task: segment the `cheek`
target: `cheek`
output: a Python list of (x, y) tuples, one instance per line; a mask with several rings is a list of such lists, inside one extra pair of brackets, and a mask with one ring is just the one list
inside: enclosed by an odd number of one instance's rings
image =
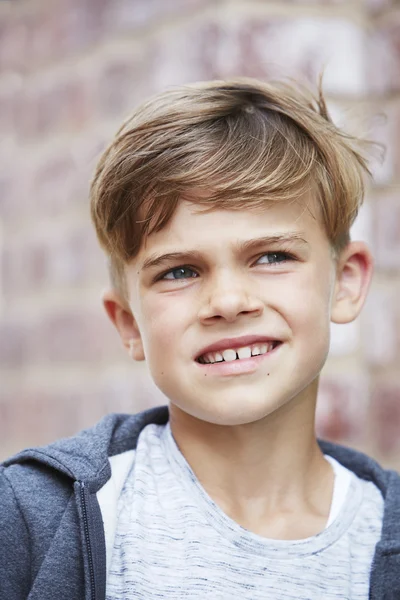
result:
[(285, 309), (294, 335), (303, 333), (305, 338), (311, 346), (315, 342), (322, 342), (329, 343), (330, 321), (330, 306), (331, 286), (328, 275), (320, 275), (324, 272), (317, 269), (317, 272), (312, 271), (305, 277), (298, 281), (294, 291), (292, 288), (291, 293), (286, 294)]
[(146, 358), (151, 368), (151, 363), (169, 361), (172, 348), (178, 348), (182, 343), (184, 330), (189, 318), (187, 309), (177, 297), (171, 296), (159, 295), (155, 297), (142, 298), (141, 307), (141, 319), (142, 327), (140, 327)]

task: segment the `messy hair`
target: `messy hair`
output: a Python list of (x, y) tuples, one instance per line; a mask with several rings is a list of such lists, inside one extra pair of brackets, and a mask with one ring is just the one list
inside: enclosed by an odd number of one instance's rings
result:
[(329, 116), (320, 83), (317, 95), (297, 85), (286, 82), (267, 83), (252, 79), (242, 78), (233, 80), (201, 82), (171, 89), (155, 96), (136, 109), (132, 116), (125, 121), (100, 159), (91, 186), (91, 213), (100, 244), (109, 257), (111, 279), (115, 288), (125, 293), (124, 266), (137, 255), (147, 236), (164, 228), (172, 217), (181, 198), (191, 198), (205, 210), (259, 208), (276, 201), (293, 201), (313, 189), (320, 217), (335, 255), (351, 241), (349, 232), (364, 198), (364, 174), (369, 172), (359, 141), (336, 127)]

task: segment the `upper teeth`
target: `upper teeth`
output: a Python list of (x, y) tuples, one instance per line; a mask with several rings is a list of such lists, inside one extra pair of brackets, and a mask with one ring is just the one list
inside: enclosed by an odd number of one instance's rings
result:
[(249, 346), (236, 349), (227, 349), (220, 352), (210, 352), (205, 354), (200, 357), (201, 362), (208, 363), (222, 362), (223, 361), (229, 362), (238, 359), (243, 359), (258, 355), (264, 354), (270, 351), (274, 346), (274, 342), (269, 342), (265, 344), (256, 344)]

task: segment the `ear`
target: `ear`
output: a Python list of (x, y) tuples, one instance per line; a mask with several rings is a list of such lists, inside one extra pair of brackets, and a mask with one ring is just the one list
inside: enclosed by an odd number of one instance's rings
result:
[(332, 322), (340, 324), (348, 323), (354, 320), (359, 314), (365, 301), (371, 281), (373, 272), (373, 259), (370, 251), (364, 242), (350, 242), (342, 252), (337, 262), (336, 275), (336, 279), (331, 308), (331, 318)]
[(145, 359), (141, 335), (135, 319), (126, 301), (112, 288), (104, 291), (102, 295), (102, 301), (107, 314), (118, 331), (124, 346), (127, 350), (129, 354), (134, 360), (141, 361)]

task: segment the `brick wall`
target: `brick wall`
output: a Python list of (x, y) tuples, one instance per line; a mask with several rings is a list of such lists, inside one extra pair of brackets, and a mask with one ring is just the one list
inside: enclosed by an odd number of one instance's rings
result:
[(268, 2), (264, 0), (3, 0), (0, 4), (0, 387), (0, 456), (4, 456), (26, 445), (46, 442), (89, 425), (109, 411), (135, 411), (164, 401), (141, 365), (134, 365), (126, 358), (116, 334), (103, 315), (99, 299), (106, 277), (104, 258), (97, 246), (88, 215), (87, 186), (98, 155), (125, 115), (144, 97), (171, 84), (234, 75), (266, 77), (286, 74), (305, 77), (314, 82), (322, 66), (326, 66), (325, 87), (335, 119), (350, 130), (374, 137), (388, 145), (384, 164), (374, 163), (375, 185), (369, 189), (366, 204), (354, 228), (354, 235), (370, 242), (376, 257), (376, 274), (365, 312), (355, 324), (334, 327), (331, 354), (322, 377), (318, 415), (319, 433), (366, 450), (388, 465), (400, 466), (400, 242), (400, 142), (400, 5), (388, 0), (321, 0)]

